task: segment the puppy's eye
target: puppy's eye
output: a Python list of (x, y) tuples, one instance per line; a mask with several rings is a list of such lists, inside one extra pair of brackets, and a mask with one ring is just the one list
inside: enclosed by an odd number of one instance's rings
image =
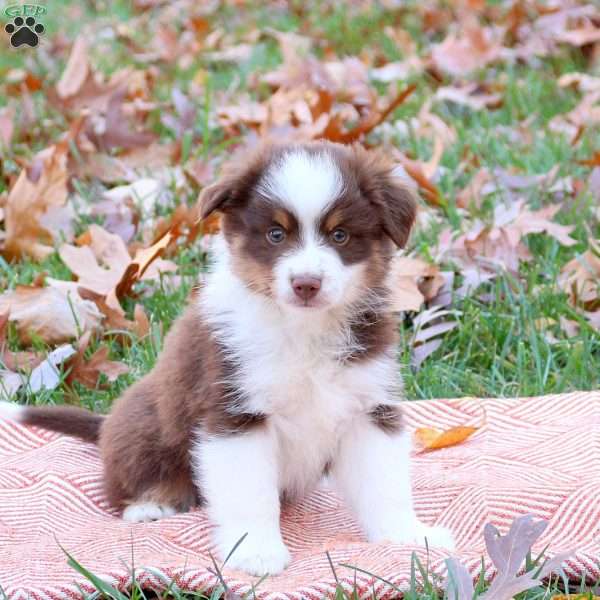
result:
[(349, 233), (345, 230), (341, 228), (337, 228), (331, 232), (330, 236), (333, 242), (339, 245), (344, 245), (349, 239)]
[(273, 244), (279, 244), (285, 240), (286, 234), (285, 230), (281, 227), (275, 226), (277, 227), (271, 227), (268, 231), (266, 235), (269, 242)]

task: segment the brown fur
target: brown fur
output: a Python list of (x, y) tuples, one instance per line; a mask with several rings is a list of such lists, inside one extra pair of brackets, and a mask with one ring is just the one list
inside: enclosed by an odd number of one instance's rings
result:
[(68, 406), (46, 406), (44, 407), (28, 407), (21, 418), (21, 422), (27, 425), (57, 431), (69, 435), (76, 436), (90, 442), (98, 442), (101, 427), (106, 417), (91, 412), (81, 408)]
[(198, 500), (192, 481), (190, 461), (190, 446), (199, 428), (208, 434), (230, 434), (261, 426), (266, 417), (260, 414), (231, 415), (227, 410), (229, 403), (236, 393), (221, 382), (226, 378), (233, 367), (229, 365), (199, 315), (197, 306), (192, 303), (178, 320), (166, 338), (164, 348), (154, 369), (128, 390), (116, 403), (101, 432), (100, 447), (105, 467), (106, 490), (112, 503), (120, 506), (143, 497), (158, 501), (165, 498), (165, 489), (174, 506), (181, 508)]

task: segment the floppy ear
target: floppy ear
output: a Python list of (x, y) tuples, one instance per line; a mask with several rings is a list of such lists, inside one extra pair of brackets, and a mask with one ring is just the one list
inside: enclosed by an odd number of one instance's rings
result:
[(408, 186), (402, 182), (402, 178), (394, 175), (392, 171), (379, 175), (378, 193), (373, 200), (381, 214), (384, 231), (398, 247), (405, 247), (416, 217), (417, 205), (414, 194)]
[(217, 210), (222, 210), (230, 199), (232, 199), (234, 190), (233, 183), (230, 178), (226, 178), (203, 189), (199, 197), (200, 211), (200, 218), (204, 219)]

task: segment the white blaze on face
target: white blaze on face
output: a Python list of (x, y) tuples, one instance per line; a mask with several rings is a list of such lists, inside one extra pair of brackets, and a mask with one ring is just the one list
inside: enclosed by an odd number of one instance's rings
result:
[(294, 277), (307, 276), (321, 279), (321, 289), (311, 304), (311, 308), (324, 308), (355, 300), (358, 279), (364, 268), (359, 265), (345, 265), (334, 248), (327, 244), (319, 232), (319, 223), (324, 216), (344, 190), (343, 176), (333, 157), (328, 152), (310, 153), (303, 150), (295, 150), (285, 154), (271, 166), (258, 187), (259, 192), (284, 206), (297, 217), (300, 228), (299, 246), (280, 258), (274, 268), (276, 297), (281, 303), (293, 306), (303, 306), (292, 290), (291, 282)]

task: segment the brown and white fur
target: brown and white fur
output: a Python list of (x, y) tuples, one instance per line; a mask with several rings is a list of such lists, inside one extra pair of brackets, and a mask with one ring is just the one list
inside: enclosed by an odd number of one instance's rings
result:
[(202, 216), (222, 212), (222, 234), (215, 249), (213, 269), (167, 337), (156, 367), (118, 399), (107, 418), (71, 407), (23, 408), (3, 403), (0, 415), (98, 442), (103, 459), (106, 493), (113, 504), (124, 509), (123, 518), (135, 522), (167, 517), (204, 501), (215, 528), (215, 545), (222, 559), (245, 533), (247, 536), (227, 564), (254, 574), (278, 573), (291, 561), (280, 532), (280, 503), (307, 494), (327, 472), (362, 526), (369, 540), (429, 544), (452, 547), (452, 536), (446, 529), (429, 527), (419, 522), (414, 512), (409, 471), (410, 438), (402, 431), (396, 325), (389, 308), (386, 276), (395, 248), (405, 246), (415, 215), (415, 201), (383, 157), (360, 148), (320, 142), (300, 145), (267, 147), (233, 167), (202, 195)]

